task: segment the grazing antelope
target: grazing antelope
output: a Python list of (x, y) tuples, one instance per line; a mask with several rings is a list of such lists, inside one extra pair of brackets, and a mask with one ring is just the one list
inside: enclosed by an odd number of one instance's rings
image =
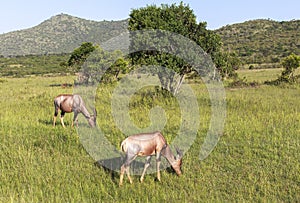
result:
[(152, 155), (156, 155), (156, 162), (157, 178), (160, 182), (160, 171), (159, 167), (160, 167), (161, 156), (165, 157), (177, 174), (177, 175), (181, 175), (181, 169), (180, 169), (182, 161), (182, 153), (176, 148), (177, 154), (176, 158), (172, 152), (163, 135), (159, 132), (152, 133), (144, 133), (140, 134), (132, 135), (126, 138), (121, 144), (121, 150), (126, 153), (125, 160), (124, 164), (121, 167), (120, 176), (120, 180), (119, 185), (121, 186), (123, 183), (124, 172), (126, 172), (130, 183), (132, 183), (132, 179), (131, 179), (129, 171), (130, 163), (138, 156), (146, 156), (146, 162), (141, 176), (140, 181), (143, 182), (144, 176), (147, 168), (149, 167)]
[(72, 122), (72, 128), (74, 125), (74, 121), (76, 122), (77, 128), (78, 126), (78, 113), (82, 113), (88, 121), (88, 122), (91, 127), (95, 127), (96, 123), (96, 111), (94, 108), (94, 115), (90, 115), (90, 114), (87, 109), (81, 96), (74, 94), (76, 95), (68, 94), (62, 94), (55, 97), (54, 102), (55, 111), (54, 116), (53, 126), (55, 126), (56, 122), (56, 118), (58, 114), (58, 110), (62, 111), (61, 112), (61, 116), (60, 118), (62, 126), (65, 128), (65, 126), (63, 120), (65, 113), (69, 113), (74, 112), (74, 116)]

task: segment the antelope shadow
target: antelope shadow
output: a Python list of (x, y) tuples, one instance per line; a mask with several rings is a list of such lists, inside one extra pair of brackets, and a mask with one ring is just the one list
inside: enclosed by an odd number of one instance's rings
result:
[(55, 84), (51, 84), (48, 86), (53, 87), (59, 87), (66, 88), (70, 88), (74, 86), (72, 83), (57, 83)]
[[(105, 172), (110, 175), (112, 179), (114, 182), (118, 182), (119, 180), (120, 173), (120, 169), (123, 164), (125, 160), (125, 156), (116, 157), (116, 158), (97, 160), (99, 161), (94, 162), (94, 165), (100, 168), (104, 169)], [(135, 170), (136, 171), (142, 171), (144, 167), (145, 163), (145, 162), (134, 160), (131, 164), (131, 168)]]

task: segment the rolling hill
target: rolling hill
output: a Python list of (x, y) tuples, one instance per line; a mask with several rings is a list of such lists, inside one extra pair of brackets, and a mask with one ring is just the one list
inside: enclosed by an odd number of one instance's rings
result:
[(0, 35), (0, 55), (6, 56), (25, 55), (32, 55), (65, 53), (69, 53), (84, 42), (88, 41), (101, 44), (100, 43), (120, 34), (127, 31), (127, 20), (117, 21), (99, 21), (101, 22), (87, 20), (64, 14), (60, 14), (55, 16), (54, 16), (38, 25), (28, 29), (6, 33)]
[(300, 20), (285, 21), (279, 22), (271, 20), (252, 20), (241, 23), (228, 25), (216, 30), (216, 33), (220, 35), (222, 39), (223, 45), (223, 49), (227, 51), (232, 51), (236, 52), (242, 61), (246, 64), (278, 63), (280, 59), (292, 53), (300, 55)]
[[(99, 44), (115, 36), (127, 31), (128, 20), (114, 21), (92, 21), (64, 14), (59, 14), (49, 19), (34, 27), (27, 29), (6, 33), (0, 35), (0, 55), (5, 56), (34, 55), (69, 53), (84, 42), (88, 41)], [(214, 31), (222, 37), (224, 51), (235, 51), (244, 64), (263, 64), (270, 63), (274, 64), (278, 63), (280, 59), (292, 53), (300, 55), (300, 20), (296, 20), (279, 22), (271, 20), (252, 20), (241, 23), (228, 25)]]

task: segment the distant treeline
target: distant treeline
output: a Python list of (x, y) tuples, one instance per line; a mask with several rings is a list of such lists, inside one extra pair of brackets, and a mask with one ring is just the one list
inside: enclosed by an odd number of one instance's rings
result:
[(54, 54), (36, 55), (14, 56), (5, 57), (1, 56), (0, 59), (0, 77), (5, 77), (9, 76), (14, 77), (23, 77), (27, 75), (34, 75), (57, 74), (69, 74), (73, 72), (67, 68), (66, 63), (70, 55), (66, 53), (62, 53), (60, 54)]

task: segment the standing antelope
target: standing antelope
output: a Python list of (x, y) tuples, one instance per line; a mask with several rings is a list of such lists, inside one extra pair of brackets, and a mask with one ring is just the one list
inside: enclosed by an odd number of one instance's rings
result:
[(63, 120), (65, 113), (69, 113), (74, 112), (74, 116), (72, 122), (72, 128), (74, 125), (74, 121), (76, 122), (77, 128), (78, 126), (78, 113), (82, 113), (88, 121), (88, 122), (91, 127), (95, 127), (96, 123), (96, 110), (94, 110), (94, 115), (90, 115), (86, 107), (85, 106), (83, 99), (78, 95), (66, 94), (62, 94), (55, 97), (54, 102), (55, 111), (54, 116), (53, 126), (55, 126), (56, 122), (56, 118), (58, 114), (58, 110), (61, 110), (61, 116), (60, 118), (62, 126), (65, 128), (65, 126)]
[(146, 156), (146, 162), (141, 176), (140, 181), (143, 182), (144, 176), (147, 168), (149, 167), (152, 155), (156, 155), (156, 159), (157, 167), (156, 165), (157, 174), (157, 178), (160, 182), (160, 171), (159, 166), (160, 168), (161, 155), (165, 157), (177, 174), (177, 175), (181, 175), (181, 169), (180, 169), (182, 161), (182, 153), (176, 148), (177, 154), (176, 158), (172, 152), (163, 135), (159, 132), (152, 133), (144, 133), (140, 134), (132, 135), (128, 137), (121, 143), (121, 147), (122, 151), (126, 153), (125, 160), (124, 164), (121, 166), (120, 177), (120, 181), (119, 183), (120, 187), (123, 183), (124, 173), (125, 171), (131, 184), (132, 180), (129, 171), (130, 163), (138, 156)]

